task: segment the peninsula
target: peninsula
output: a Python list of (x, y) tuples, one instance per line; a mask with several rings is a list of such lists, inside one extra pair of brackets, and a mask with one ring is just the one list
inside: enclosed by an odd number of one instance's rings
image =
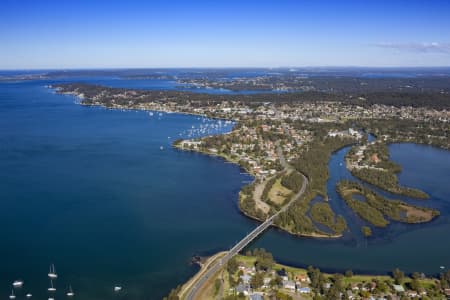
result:
[[(362, 150), (353, 150), (348, 154), (347, 165), (357, 177), (391, 192), (426, 198), (426, 195), (414, 189), (399, 186), (394, 178), (399, 168), (389, 161), (385, 146), (367, 145), (367, 133), (373, 134), (380, 143), (409, 142), (432, 145), (450, 150), (449, 129), (450, 113), (447, 106), (439, 106), (440, 101), (423, 104), (420, 96), (409, 98), (410, 106), (393, 102), (387, 105), (386, 98), (381, 98), (382, 103), (370, 102), (365, 98), (351, 94), (303, 93), (237, 95), (215, 95), (178, 91), (150, 91), (115, 88), (84, 84), (60, 84), (52, 86), (59, 93), (74, 94), (82, 99), (81, 105), (98, 105), (110, 108), (151, 110), (192, 114), (235, 121), (236, 125), (230, 133), (189, 140), (177, 140), (173, 145), (184, 150), (200, 152), (220, 156), (227, 160), (238, 164), (256, 178), (252, 183), (242, 188), (239, 199), (239, 207), (246, 216), (263, 221), (277, 213), (274, 225), (295, 235), (334, 238), (342, 236), (348, 229), (345, 217), (335, 213), (327, 201), (326, 183), (328, 178), (328, 162), (332, 153), (345, 146), (366, 147), (360, 156), (354, 156)], [(385, 215), (389, 219), (400, 220), (398, 213), (407, 212), (407, 217), (400, 219), (408, 222), (427, 222), (438, 216), (439, 212), (422, 207), (412, 207), (402, 202), (396, 202), (397, 213)], [(376, 170), (382, 166), (389, 169), (382, 174), (392, 174), (390, 184), (383, 183), (371, 174), (364, 176), (359, 170)], [(378, 202), (372, 202), (371, 211), (380, 216), (390, 208), (390, 201), (375, 195)], [(302, 174), (310, 181), (304, 194), (293, 202), (286, 211), (279, 212), (281, 208), (291, 201), (302, 184)], [(359, 157), (375, 158), (374, 151), (377, 155), (376, 166), (362, 167), (366, 160)], [(339, 190), (345, 199), (349, 195), (342, 186)], [(362, 217), (374, 226), (382, 224), (370, 222), (372, 218)], [(360, 194), (367, 194), (366, 189), (358, 186)], [(349, 206), (358, 212), (358, 208), (349, 201)], [(283, 159), (290, 167), (283, 166)], [(383, 224), (387, 225), (388, 219)]]

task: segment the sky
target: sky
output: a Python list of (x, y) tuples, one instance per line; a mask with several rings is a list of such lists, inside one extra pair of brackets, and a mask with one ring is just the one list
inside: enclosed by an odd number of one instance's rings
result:
[(243, 0), (171, 1), (60, 0), (56, 1), (34, 0), (0, 0), (0, 69), (132, 68), (221, 67), (273, 67), (340, 66), (403, 67), (422, 66), (450, 66), (450, 1), (416, 0), (357, 0), (351, 1), (299, 0), (247, 1)]

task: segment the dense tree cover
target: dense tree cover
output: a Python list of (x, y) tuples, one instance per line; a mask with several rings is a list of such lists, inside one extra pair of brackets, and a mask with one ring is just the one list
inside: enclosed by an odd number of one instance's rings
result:
[(271, 269), (274, 266), (275, 262), (271, 253), (266, 251), (265, 249), (259, 249), (257, 248), (253, 250), (253, 254), (256, 258), (255, 266), (257, 270), (262, 270), (266, 271)]
[(355, 168), (351, 170), (352, 175), (362, 180), (392, 193), (420, 199), (425, 199), (429, 197), (425, 192), (418, 190), (418, 189), (400, 186), (398, 182), (398, 178), (396, 174), (388, 171), (381, 170), (369, 168)]
[[(390, 219), (401, 222), (414, 223), (430, 221), (430, 219), (421, 218), (414, 215), (407, 215), (408, 209), (413, 209), (419, 211), (430, 213), (430, 218), (436, 217), (439, 213), (437, 210), (411, 205), (405, 202), (397, 200), (389, 200), (366, 187), (356, 182), (344, 180), (337, 184), (337, 190), (342, 197), (351, 208), (355, 210), (356, 213), (369, 222), (379, 227), (385, 227), (389, 222), (383, 218), (386, 216)], [(354, 199), (353, 195), (359, 195), (363, 197), (363, 201)], [(363, 233), (368, 232), (368, 229), (363, 229)]]
[(329, 137), (321, 140), (316, 139), (311, 143), (307, 145), (306, 149), (301, 152), (298, 159), (291, 164), (300, 172), (304, 174), (308, 177), (311, 189), (322, 196), (326, 196), (326, 182), (329, 177), (328, 163), (332, 153), (345, 146), (356, 142), (350, 138), (338, 138), (340, 137), (333, 138)]
[(374, 208), (367, 203), (362, 201), (353, 199), (353, 194), (348, 192), (349, 181), (340, 181), (337, 186), (337, 190), (341, 197), (342, 197), (349, 207), (353, 209), (360, 217), (369, 222), (375, 226), (380, 227), (385, 227), (390, 223), (384, 217), (382, 213), (375, 208)]
[[(100, 101), (104, 106), (112, 106), (112, 104), (128, 105), (130, 101), (134, 104), (145, 103), (159, 101), (169, 101), (181, 103), (185, 103), (189, 102), (192, 107), (204, 105), (214, 105), (226, 101), (234, 101), (244, 103), (258, 103), (271, 102), (282, 103), (313, 102), (334, 101), (363, 106), (370, 106), (374, 104), (381, 104), (400, 107), (401, 106), (428, 107), (438, 109), (450, 108), (450, 97), (449, 93), (433, 92), (403, 92), (399, 91), (385, 92), (372, 91), (365, 93), (359, 93), (357, 90), (352, 93), (344, 92), (328, 92), (306, 91), (298, 93), (285, 93), (275, 94), (271, 93), (251, 94), (237, 94), (233, 95), (217, 94), (207, 94), (178, 91), (135, 90), (120, 88), (112, 88), (96, 85), (81, 83), (70, 83), (66, 84), (59, 84), (52, 86), (61, 89), (61, 92), (76, 92), (85, 94), (83, 104), (92, 104), (96, 101)], [(128, 98), (113, 97), (113, 95), (127, 93)], [(103, 95), (101, 97), (93, 98), (98, 95)]]
[[(327, 233), (319, 231), (307, 215), (310, 208), (309, 202), (318, 195), (326, 196), (326, 182), (329, 176), (328, 166), (328, 162), (332, 153), (340, 148), (355, 142), (350, 138), (331, 138), (317, 137), (313, 142), (307, 144), (299, 154), (299, 158), (291, 163), (297, 171), (304, 174), (308, 178), (309, 183), (303, 197), (298, 201), (292, 204), (290, 208), (285, 212), (281, 213), (275, 221), (276, 225), (287, 229), (291, 232), (299, 234), (308, 234), (319, 233), (327, 235)], [(338, 217), (336, 231), (343, 227), (344, 222), (343, 218)], [(332, 125), (314, 124), (325, 131)], [(304, 126), (299, 123), (295, 126)], [(314, 126), (309, 123), (307, 126)]]
[(296, 193), (300, 190), (303, 184), (303, 178), (301, 174), (295, 171), (293, 171), (282, 177), (281, 182), (282, 185), (287, 188), (295, 192)]
[(312, 205), (310, 213), (313, 221), (321, 224), (326, 226), (332, 230), (337, 234), (342, 234), (347, 227), (345, 219), (340, 215), (336, 217), (335, 214), (328, 203), (324, 202), (317, 202)]
[(450, 149), (450, 127), (448, 123), (432, 119), (426, 122), (404, 119), (373, 119), (359, 120), (355, 121), (357, 125), (372, 133), (380, 139), (384, 139), (386, 143), (404, 142), (415, 143), (435, 146), (446, 149)]

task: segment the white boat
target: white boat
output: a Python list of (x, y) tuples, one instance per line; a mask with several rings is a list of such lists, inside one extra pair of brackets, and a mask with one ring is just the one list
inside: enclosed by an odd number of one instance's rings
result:
[(55, 299), (51, 297), (49, 298), (47, 299), (49, 300), (53, 300)]
[(12, 284), (14, 288), (19, 288), (23, 286), (24, 282), (21, 280), (15, 280)]
[(14, 293), (14, 290), (12, 290), (11, 295), (10, 294), (9, 299), (15, 299), (16, 297)]
[(49, 292), (55, 292), (56, 290), (56, 289), (53, 285), (53, 283), (51, 279), (50, 281), (50, 287), (48, 289)]
[(58, 277), (56, 273), (54, 264), (52, 264), (51, 266), (50, 264), (50, 269), (48, 275), (48, 277), (52, 279), (56, 279)]
[(445, 267), (444, 266), (440, 266), (440, 269), (445, 269)]
[(164, 147), (162, 146), (160, 146), (160, 150), (164, 150)]
[(28, 298), (28, 299), (32, 297), (32, 295), (33, 294), (30, 293), (26, 294), (26, 298)]
[(122, 290), (122, 287), (120, 286), (114, 286), (114, 292), (118, 292)]
[(69, 291), (65, 294), (69, 297), (73, 297), (74, 295), (74, 293), (72, 289), (71, 285), (69, 285)]

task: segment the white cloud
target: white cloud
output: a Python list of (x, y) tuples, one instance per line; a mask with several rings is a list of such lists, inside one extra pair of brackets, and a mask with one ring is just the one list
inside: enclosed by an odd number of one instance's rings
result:
[(419, 52), (424, 53), (441, 53), (450, 54), (450, 43), (437, 43), (439, 42), (423, 43), (412, 42), (410, 43), (376, 43), (372, 45), (380, 48), (384, 48), (395, 49), (401, 51)]

